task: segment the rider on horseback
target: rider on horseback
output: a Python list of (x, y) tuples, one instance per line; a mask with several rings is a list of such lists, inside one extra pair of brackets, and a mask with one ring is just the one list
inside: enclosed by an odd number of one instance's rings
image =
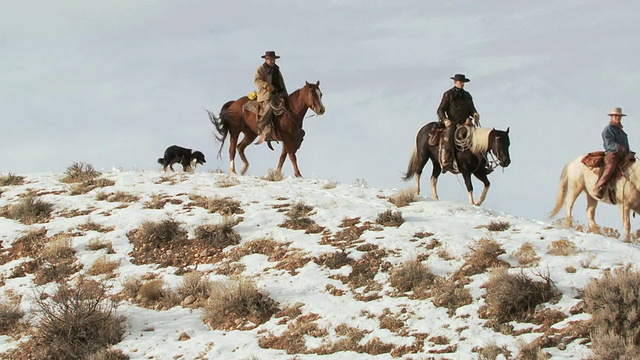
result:
[(276, 65), (276, 59), (281, 58), (273, 51), (266, 51), (262, 57), (266, 61), (258, 67), (254, 76), (254, 83), (257, 88), (257, 99), (261, 109), (266, 108), (267, 110), (257, 122), (256, 124), (260, 137), (256, 144), (260, 144), (266, 140), (270, 140), (274, 139), (273, 124), (273, 112), (271, 104), (272, 100), (276, 100), (283, 97), (286, 98), (288, 94), (286, 88), (283, 77), (281, 73), (278, 65)]
[(627, 134), (623, 130), (621, 122), (622, 117), (626, 116), (622, 111), (620, 107), (616, 107), (608, 114), (610, 117), (610, 122), (604, 129), (602, 133), (603, 144), (605, 150), (604, 163), (604, 167), (599, 174), (599, 178), (595, 186), (594, 192), (597, 198), (601, 199), (604, 195), (604, 190), (609, 182), (613, 177), (621, 163), (629, 153), (629, 146)]
[(476, 126), (479, 124), (479, 115), (474, 105), (472, 97), (469, 92), (464, 90), (464, 83), (471, 81), (462, 74), (456, 74), (449, 79), (454, 80), (454, 87), (448, 90), (444, 93), (440, 104), (437, 110), (438, 119), (443, 123), (445, 129), (440, 139), (440, 146), (439, 157), (440, 163), (443, 173), (453, 170), (454, 150), (455, 152), (454, 141), (454, 132), (457, 127), (464, 124), (472, 117)]

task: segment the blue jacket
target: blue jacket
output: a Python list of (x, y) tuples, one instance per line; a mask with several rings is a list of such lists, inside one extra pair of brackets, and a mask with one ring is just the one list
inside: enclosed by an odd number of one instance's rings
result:
[(615, 125), (609, 124), (604, 129), (602, 133), (603, 145), (606, 153), (616, 152), (622, 148), (626, 151), (630, 151), (629, 146), (627, 134), (623, 131), (621, 127)]

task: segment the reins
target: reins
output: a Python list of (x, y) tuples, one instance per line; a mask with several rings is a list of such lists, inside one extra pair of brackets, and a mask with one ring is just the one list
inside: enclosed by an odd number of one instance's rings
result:
[[(455, 144), (457, 149), (461, 152), (465, 151), (471, 148), (472, 144), (472, 128), (466, 125), (462, 125), (455, 130), (454, 135)], [(477, 155), (486, 161), (486, 168), (490, 171), (492, 171), (499, 166), (499, 160), (496, 159), (492, 151), (494, 146), (491, 146), (485, 151)], [(458, 136), (459, 132), (464, 127), (468, 134)], [(479, 163), (476, 170), (480, 167)], [(477, 126), (480, 126), (479, 122)]]

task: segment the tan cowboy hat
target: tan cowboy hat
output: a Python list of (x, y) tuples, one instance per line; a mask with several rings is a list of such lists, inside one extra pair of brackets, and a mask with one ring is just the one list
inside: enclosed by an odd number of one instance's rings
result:
[(467, 78), (466, 77), (464, 74), (455, 74), (454, 76), (449, 79), (451, 79), (455, 81), (469, 82), (471, 80)]
[(264, 55), (262, 57), (263, 59), (268, 57), (277, 59), (281, 57), (277, 55), (276, 55), (275, 51), (266, 51)]
[(622, 113), (622, 109), (619, 107), (614, 107), (608, 115), (615, 115), (626, 116), (626, 114)]

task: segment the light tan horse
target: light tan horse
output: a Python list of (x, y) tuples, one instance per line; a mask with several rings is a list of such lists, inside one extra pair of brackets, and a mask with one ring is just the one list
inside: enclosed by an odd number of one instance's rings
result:
[[(607, 195), (599, 201), (594, 195), (593, 189), (597, 180), (597, 174), (581, 162), (584, 155), (578, 157), (567, 164), (563, 169), (561, 174), (559, 190), (555, 207), (551, 212), (549, 216), (551, 218), (557, 215), (566, 199), (567, 217), (566, 216), (567, 225), (570, 225), (572, 217), (572, 209), (578, 196), (584, 191), (586, 195), (587, 205), (586, 212), (590, 230), (597, 227), (595, 220), (595, 212), (598, 201), (610, 204), (612, 204)], [(630, 210), (640, 214), (640, 163), (634, 162), (624, 170), (623, 176), (617, 179), (615, 184), (616, 202), (619, 207), (625, 234), (625, 240), (630, 240)]]

